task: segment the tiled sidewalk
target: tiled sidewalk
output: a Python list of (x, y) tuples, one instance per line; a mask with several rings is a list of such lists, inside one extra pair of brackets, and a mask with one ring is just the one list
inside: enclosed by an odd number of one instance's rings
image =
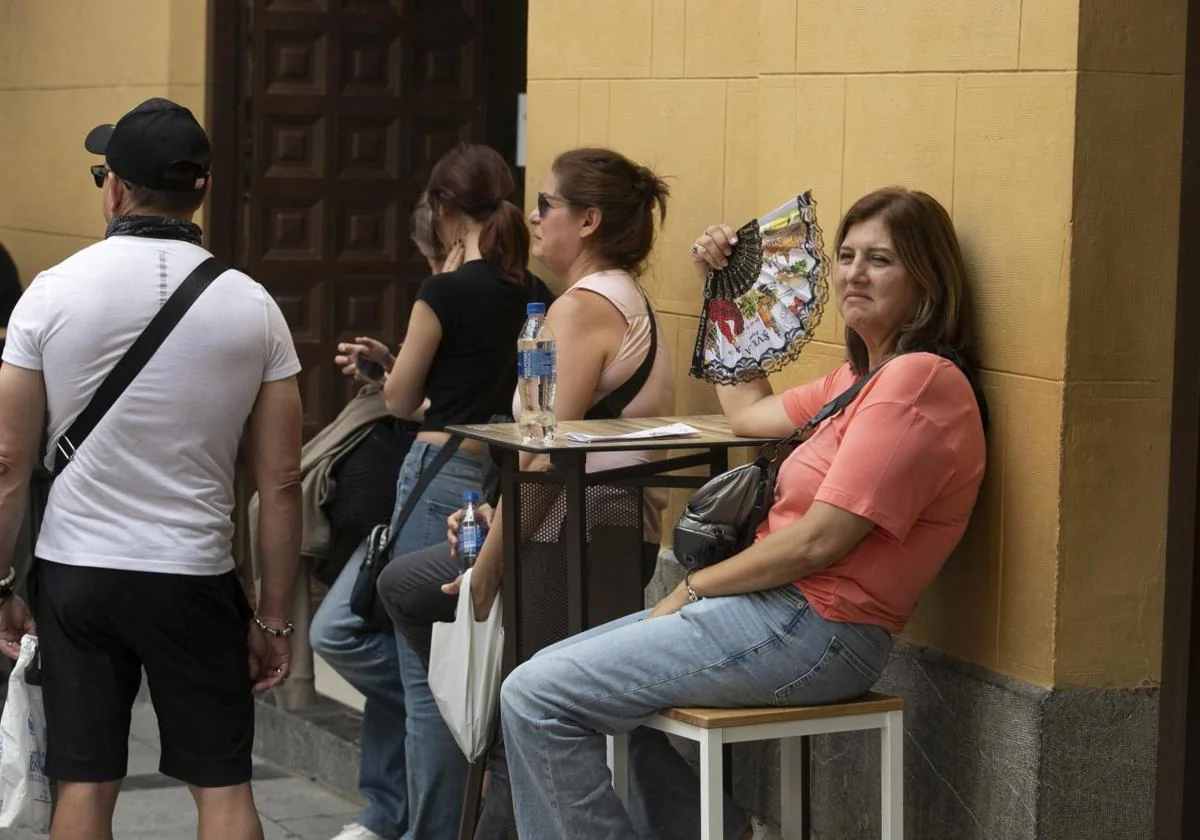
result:
[[(158, 732), (153, 710), (147, 702), (141, 702), (134, 708), (130, 745), (129, 774), (118, 802), (114, 822), (114, 837), (124, 840), (190, 840), (195, 839), (196, 821), (193, 801), (185, 786), (158, 773)], [(356, 804), (307, 779), (294, 777), (272, 765), (256, 760), (254, 788), (255, 798), (263, 823), (266, 840), (329, 840), (359, 811)], [(34, 840), (40, 836), (30, 832), (0, 829), (0, 840)]]

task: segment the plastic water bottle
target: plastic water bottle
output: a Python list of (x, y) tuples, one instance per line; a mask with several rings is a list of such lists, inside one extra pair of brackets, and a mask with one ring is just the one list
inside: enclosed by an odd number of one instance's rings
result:
[(473, 565), (481, 549), (484, 538), (484, 528), (476, 512), (476, 508), (480, 499), (479, 493), (472, 491), (463, 494), (464, 512), (460, 525), (458, 537), (459, 541), (458, 548), (459, 556), (470, 565)]
[(527, 319), (519, 335), (517, 344), (518, 390), (520, 401), (519, 427), (526, 443), (534, 443), (554, 440), (556, 432), (555, 400), (556, 386), (556, 345), (554, 337), (545, 320), (545, 303), (527, 303)]

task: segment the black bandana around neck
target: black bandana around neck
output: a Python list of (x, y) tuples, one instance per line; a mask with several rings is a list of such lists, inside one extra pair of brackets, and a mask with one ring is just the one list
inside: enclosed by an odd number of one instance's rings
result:
[(125, 215), (113, 219), (107, 227), (105, 238), (113, 236), (137, 236), (150, 238), (180, 240), (199, 246), (202, 241), (202, 229), (196, 224), (169, 217), (137, 215)]

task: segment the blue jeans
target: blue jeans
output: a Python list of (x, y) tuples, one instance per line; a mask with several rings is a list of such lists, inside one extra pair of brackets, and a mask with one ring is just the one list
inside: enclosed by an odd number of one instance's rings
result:
[[(429, 809), (440, 803), (410, 792), (428, 790), (443, 778), (441, 753), (414, 755), (420, 749), (434, 750), (427, 744), (412, 744), (408, 718), (409, 712), (426, 713), (421, 703), (414, 709), (406, 696), (401, 673), (406, 652), (399, 649), (394, 634), (375, 632), (349, 609), (349, 600), (365, 548), (359, 547), (328, 592), (313, 619), (310, 634), (313, 649), (365, 697), (362, 723), (359, 789), (369, 803), (355, 821), (385, 838), (419, 838), (444, 835), (437, 826), (458, 824), (459, 802), (450, 813), (432, 813)], [(393, 550), (393, 557), (445, 540), (447, 516), (461, 506), (463, 492), (480, 489), (483, 467), (483, 457), (457, 451), (432, 481), (403, 528)], [(415, 441), (399, 473), (393, 526), (400, 509), (440, 447), (423, 441)], [(465, 761), (452, 740), (452, 751), (443, 758), (451, 763)]]
[[(648, 611), (628, 616), (549, 647), (511, 673), (501, 690), (502, 721), (519, 835), (546, 840), (693, 839), (699, 835), (700, 790), (694, 773), (661, 733), (639, 727), (664, 707), (693, 705), (720, 707), (821, 704), (842, 701), (862, 694), (876, 682), (893, 646), (889, 633), (881, 627), (830, 622), (819, 617), (796, 587), (790, 586), (739, 596), (704, 599), (670, 616), (648, 620)], [(629, 733), (630, 804), (627, 812), (613, 790), (606, 762), (605, 734)], [(748, 825), (748, 816), (728, 798), (725, 804), (725, 837), (738, 838)]]

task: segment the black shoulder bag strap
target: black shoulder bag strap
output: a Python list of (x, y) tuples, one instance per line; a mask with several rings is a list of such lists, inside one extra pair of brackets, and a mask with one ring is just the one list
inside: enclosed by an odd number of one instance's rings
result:
[(821, 423), (830, 418), (838, 415), (855, 399), (862, 389), (873, 377), (879, 369), (879, 367), (869, 371), (852, 385), (832, 400), (824, 405), (817, 414), (808, 421), (796, 433), (801, 441), (805, 440)]
[(620, 386), (608, 394), (585, 412), (584, 419), (589, 420), (616, 419), (640, 392), (646, 383), (652, 371), (657, 354), (658, 340), (655, 314), (644, 292), (641, 292), (650, 324), (650, 345), (644, 360), (634, 373)]
[[(822, 422), (841, 413), (857, 396), (861, 390), (883, 365), (869, 371), (851, 386), (827, 404), (803, 426), (778, 445), (785, 445), (792, 442), (804, 442)], [(985, 432), (988, 425), (988, 411), (985, 397), (972, 369), (952, 350), (939, 348), (924, 351), (938, 355), (955, 365), (966, 377), (976, 398)]]
[(804, 443), (822, 422), (841, 413), (857, 396), (878, 371), (878, 367), (869, 371), (832, 400), (827, 403), (801, 427), (797, 428), (787, 437), (765, 444), (760, 448), (758, 457), (753, 463), (766, 472), (761, 486), (756, 504), (758, 511), (754, 516), (753, 521), (755, 528), (774, 498), (770, 490), (774, 483), (776, 470), (793, 446)]
[(422, 473), (406, 500), (397, 517), (394, 527), (389, 531), (388, 538), (378, 556), (382, 565), (386, 565), (390, 558), (390, 554), (407, 520), (411, 516), (426, 490), (440, 471), (458, 449), (463, 439), (456, 435), (451, 435), (445, 444), (444, 443), (428, 466)]
[(765, 445), (761, 451), (760, 458), (762, 464), (775, 463), (787, 447), (806, 441), (821, 423), (830, 418), (838, 415), (855, 399), (862, 389), (873, 377), (879, 369), (878, 367), (869, 371), (832, 400), (827, 403), (801, 427), (785, 438)]
[(228, 268), (216, 258), (211, 256), (195, 268), (170, 297), (102, 382), (87, 405), (55, 444), (53, 475), (61, 474), (74, 457), (77, 450), (140, 372), (186, 313), (209, 285)]

